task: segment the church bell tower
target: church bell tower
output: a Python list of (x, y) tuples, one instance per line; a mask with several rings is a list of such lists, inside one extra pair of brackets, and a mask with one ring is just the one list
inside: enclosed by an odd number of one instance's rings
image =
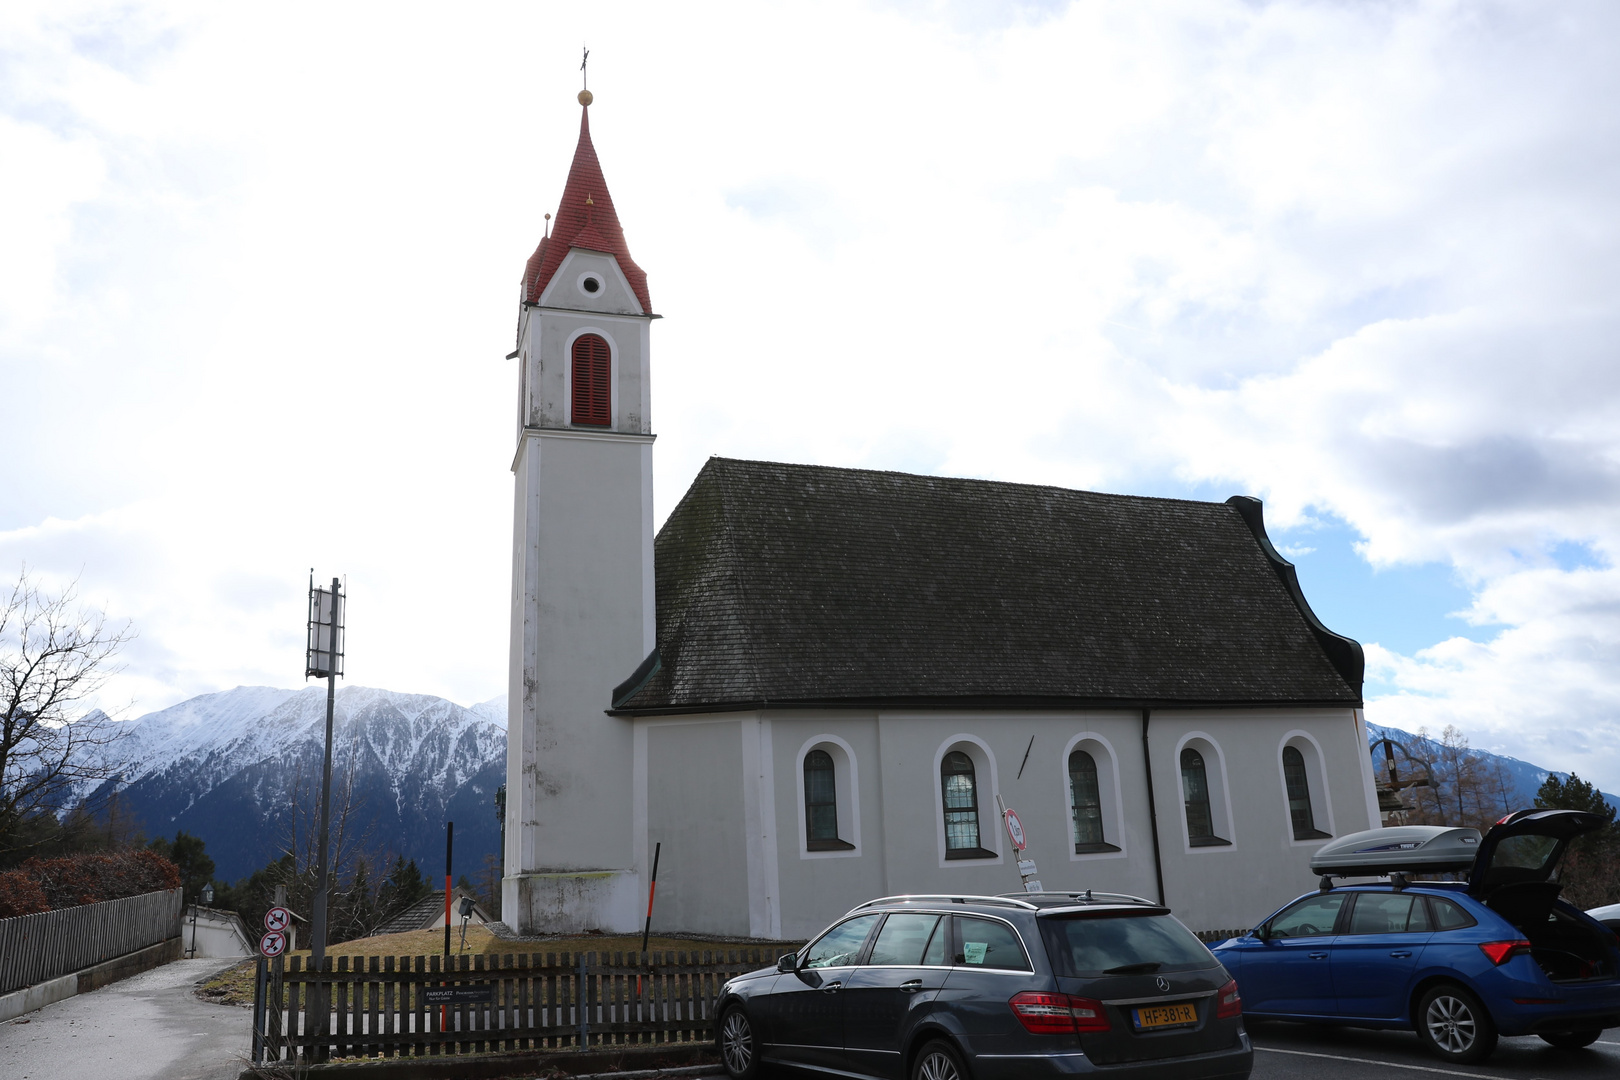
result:
[(631, 257), (589, 133), (590, 91), (582, 91), (580, 135), (556, 217), (523, 272), (518, 332), (519, 407), (515, 457), (514, 551), (511, 618), (506, 833), (503, 921), (521, 933), (638, 929), (645, 896), (633, 849), (631, 723), (608, 715), (613, 689), (651, 653), (655, 645), (649, 347), (652, 314), (645, 274)]

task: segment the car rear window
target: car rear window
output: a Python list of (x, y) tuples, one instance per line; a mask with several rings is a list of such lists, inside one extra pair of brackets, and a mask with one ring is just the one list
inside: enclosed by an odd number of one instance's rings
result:
[(1008, 924), (995, 920), (958, 915), (954, 918), (956, 942), (954, 963), (967, 966), (1019, 970), (1030, 970), (1030, 965), (1025, 955), (1018, 935)]
[(1450, 900), (1430, 896), (1428, 900), (1433, 910), (1436, 930), (1444, 931), (1463, 928), (1475, 925), (1476, 920), (1458, 905)]
[(1122, 913), (1116, 916), (1099, 913), (1070, 916), (1042, 917), (1038, 923), (1056, 974), (1061, 976), (1091, 978), (1111, 974), (1185, 971), (1215, 966), (1216, 961), (1205, 945), (1172, 916)]
[(1428, 932), (1433, 929), (1428, 916), (1428, 909), (1422, 898), (1406, 893), (1362, 893), (1357, 896), (1347, 932), (1349, 935)]

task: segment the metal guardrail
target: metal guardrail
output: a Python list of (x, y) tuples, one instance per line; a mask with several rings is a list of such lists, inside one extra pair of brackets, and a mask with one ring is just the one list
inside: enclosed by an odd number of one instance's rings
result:
[(0, 919), (0, 995), (63, 976), (162, 942), (179, 935), (183, 905), (182, 890), (178, 888), (125, 898)]

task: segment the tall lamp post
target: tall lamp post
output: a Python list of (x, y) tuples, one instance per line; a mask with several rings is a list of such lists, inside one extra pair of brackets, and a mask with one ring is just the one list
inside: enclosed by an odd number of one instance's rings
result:
[[(337, 576), (332, 579), (330, 589), (316, 588), (311, 570), (309, 597), (308, 639), (305, 677), (325, 677), (328, 684), (317, 860), (317, 880), (311, 915), (311, 969), (318, 971), (323, 969), (327, 940), (327, 904), (329, 884), (328, 852), (330, 835), (329, 818), (336, 680), (343, 672), (346, 599)], [(328, 1013), (322, 997), (322, 1004), (317, 1006), (317, 1024), (323, 1034)]]

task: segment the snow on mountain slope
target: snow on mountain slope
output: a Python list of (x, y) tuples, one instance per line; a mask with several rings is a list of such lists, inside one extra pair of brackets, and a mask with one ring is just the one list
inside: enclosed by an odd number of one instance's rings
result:
[[(116, 783), (125, 807), (141, 821), (148, 835), (170, 835), (180, 828), (203, 837), (223, 879), (239, 876), (265, 864), (285, 847), (294, 825), (293, 802), (310, 816), (318, 790), (325, 722), (326, 687), (317, 685), (300, 690), (248, 687), (202, 696), (132, 721), (109, 755), (120, 770)], [(497, 851), (499, 830), (493, 807), (494, 791), (504, 777), (506, 744), (505, 726), (467, 708), (437, 697), (350, 686), (336, 694), (333, 747), (335, 793), (352, 772), (356, 815), (367, 834), (366, 846), (379, 856), (398, 852), (430, 866), (442, 861), (444, 819), (458, 820), (458, 865), (476, 871), (483, 854)]]

